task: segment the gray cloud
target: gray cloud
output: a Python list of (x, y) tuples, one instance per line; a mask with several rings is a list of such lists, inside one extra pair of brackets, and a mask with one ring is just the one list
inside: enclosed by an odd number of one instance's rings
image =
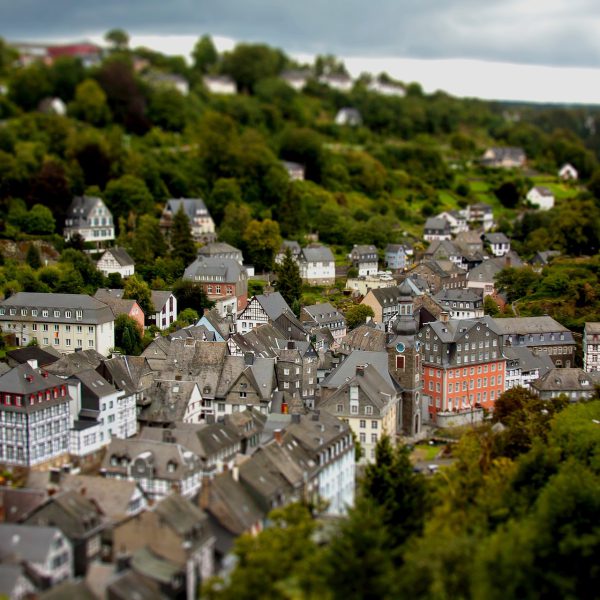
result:
[(283, 0), (105, 0), (101, 2), (88, 0), (0, 0), (0, 35), (10, 40), (36, 39), (61, 36), (78, 39), (86, 35), (101, 33), (113, 27), (121, 27), (134, 34), (213, 34), (246, 41), (260, 41), (281, 47), (290, 52), (319, 53), (327, 52), (345, 56), (435, 58), (468, 58), (534, 64), (598, 67), (600, 63), (600, 3), (590, 0), (487, 0), (312, 0), (289, 1)]

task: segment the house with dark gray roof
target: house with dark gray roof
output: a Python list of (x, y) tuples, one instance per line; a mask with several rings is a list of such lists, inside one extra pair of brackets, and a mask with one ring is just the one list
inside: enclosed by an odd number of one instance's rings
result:
[(442, 290), (433, 296), (434, 301), (439, 305), (442, 310), (448, 312), (451, 319), (462, 318), (470, 319), (484, 316), (483, 303), (483, 296), (472, 289), (466, 288), (464, 289), (450, 289)]
[(510, 241), (504, 233), (488, 233), (490, 232), (484, 234), (482, 238), (485, 243), (489, 245), (492, 253), (495, 257), (500, 257), (504, 256), (510, 252)]
[(576, 344), (572, 332), (548, 315), (537, 317), (523, 317), (517, 318), (495, 319), (496, 327), (504, 337), (504, 345), (514, 347), (525, 346), (529, 348), (536, 354), (548, 354), (556, 367), (572, 367), (575, 363)]
[(345, 316), (342, 313), (329, 303), (319, 303), (317, 304), (303, 307), (301, 313), (300, 317), (304, 326), (311, 334), (313, 330), (319, 330), (325, 328), (330, 330), (334, 340), (334, 344), (339, 344), (342, 338), (346, 335), (347, 329)]
[[(215, 574), (213, 561), (215, 541), (215, 537), (210, 527), (208, 515), (199, 507), (186, 498), (176, 493), (172, 494), (149, 509), (116, 526), (113, 531), (114, 547), (132, 556), (132, 567), (134, 571), (161, 583), (171, 582), (183, 576), (184, 587), (179, 594), (169, 594), (169, 597), (186, 598), (190, 599), (199, 597), (199, 584)], [(167, 577), (163, 577), (166, 566), (168, 573)]]
[(182, 198), (180, 199), (169, 199), (166, 204), (161, 215), (160, 222), (160, 226), (161, 230), (166, 237), (169, 237), (175, 215), (182, 210), (188, 219), (192, 236), (195, 242), (207, 243), (215, 240), (215, 224), (203, 200), (197, 199)]
[(165, 498), (175, 491), (187, 497), (193, 497), (200, 489), (203, 467), (201, 459), (190, 450), (179, 444), (168, 441), (140, 438), (134, 438), (123, 440), (114, 438), (108, 446), (99, 473), (104, 477), (130, 480), (137, 482), (149, 499), (154, 500)]
[(300, 269), (300, 274), (303, 280), (310, 285), (333, 285), (335, 282), (335, 260), (332, 251), (328, 247), (317, 244), (312, 244), (302, 249), (298, 260)]
[(72, 202), (67, 210), (65, 221), (65, 227), (63, 233), (64, 237), (67, 241), (77, 234), (81, 236), (86, 242), (94, 242), (98, 249), (104, 244), (115, 239), (113, 218), (112, 214), (103, 201), (103, 200), (97, 197), (82, 196), (73, 198)]
[(135, 269), (135, 265), (134, 261), (129, 254), (124, 248), (114, 247), (106, 250), (96, 264), (98, 270), (102, 272), (105, 277), (112, 273), (118, 273), (123, 277), (127, 277), (134, 274)]
[(545, 374), (531, 383), (531, 389), (543, 399), (549, 400), (563, 396), (574, 402), (587, 399), (594, 395), (596, 386), (600, 384), (600, 373), (596, 372), (586, 372), (579, 368), (555, 368)]
[(69, 430), (71, 426), (71, 417), (70, 406), (72, 399), (64, 381), (42, 369), (37, 368), (37, 364), (32, 359), (32, 364), (25, 363), (11, 369), (0, 377), (0, 462), (9, 465), (27, 467), (36, 466), (52, 462), (59, 464), (67, 461), (69, 449)]
[(211, 242), (200, 247), (198, 251), (198, 256), (214, 258), (218, 258), (231, 259), (237, 261), (241, 266), (243, 263), (243, 256), (242, 251), (224, 242)]
[(362, 116), (359, 110), (355, 108), (351, 107), (342, 107), (337, 113), (335, 117), (335, 124), (338, 125), (349, 126), (354, 127), (362, 125)]
[(110, 307), (89, 295), (79, 294), (44, 293), (32, 292), (19, 292), (0, 302), (0, 325), (4, 332), (12, 332), (17, 346), (25, 346), (34, 339), (42, 346), (50, 346), (63, 353), (69, 353), (79, 349), (91, 348), (107, 356), (114, 346), (114, 314)]
[(372, 289), (368, 292), (362, 300), (360, 304), (368, 306), (373, 310), (374, 314), (373, 321), (386, 327), (391, 320), (398, 314), (413, 314), (414, 310), (414, 300), (419, 294), (406, 278), (400, 285), (391, 287)]
[(425, 241), (446, 240), (450, 240), (452, 237), (452, 233), (450, 224), (446, 219), (438, 217), (429, 217), (426, 221), (424, 227), (424, 233), (423, 237)]
[(200, 255), (194, 262), (185, 269), (183, 279), (192, 281), (202, 286), (205, 293), (210, 300), (216, 301), (227, 297), (236, 299), (236, 310), (240, 313), (247, 305), (247, 285), (248, 275), (246, 269), (236, 260), (229, 258), (221, 258)]
[(171, 324), (177, 320), (178, 311), (177, 304), (177, 299), (171, 290), (151, 290), (151, 297), (154, 309), (154, 313), (147, 316), (147, 321), (149, 325), (154, 325), (162, 330), (167, 329)]
[(385, 249), (385, 257), (384, 259), (386, 268), (396, 271), (403, 270), (408, 267), (412, 259), (413, 253), (412, 249), (403, 244), (388, 244)]
[(542, 210), (548, 210), (553, 208), (555, 199), (552, 191), (547, 186), (534, 186), (527, 194), (526, 198), (532, 205)]
[(503, 353), (506, 358), (506, 389), (510, 389), (516, 387), (530, 388), (531, 383), (535, 380), (543, 376), (549, 371), (554, 369), (554, 364), (548, 354), (534, 354), (531, 349), (525, 346), (504, 346)]
[(283, 297), (279, 292), (270, 292), (272, 293), (255, 295), (249, 302), (237, 319), (237, 330), (243, 334), (253, 329), (259, 325), (266, 323), (273, 324), (282, 314), (287, 313), (293, 316), (293, 312)]
[(28, 578), (34, 585), (37, 590), (44, 590), (72, 577), (74, 571), (73, 550), (70, 542), (58, 527), (18, 524), (0, 523), (0, 564), (14, 564), (22, 566)]
[(514, 147), (489, 147), (484, 153), (480, 161), (484, 166), (500, 168), (520, 168), (526, 165), (526, 155), (522, 148)]
[(349, 255), (349, 258), (352, 264), (358, 271), (358, 276), (368, 276), (378, 272), (378, 251), (375, 245), (355, 245)]
[(301, 246), (297, 241), (293, 240), (284, 240), (281, 247), (279, 251), (275, 257), (275, 264), (281, 264), (285, 255), (287, 249), (289, 249), (292, 255), (292, 258), (297, 262), (299, 258), (301, 251)]
[(133, 319), (138, 325), (142, 332), (145, 324), (145, 315), (141, 308), (135, 299), (125, 299), (122, 297), (123, 293), (123, 289), (115, 289), (99, 288), (94, 295), (95, 298), (108, 305), (111, 309), (116, 320), (119, 315), (123, 314)]
[(37, 591), (23, 571), (22, 565), (16, 564), (0, 564), (0, 594), (3, 598), (18, 599), (27, 598), (30, 594), (32, 595)]
[(59, 529), (69, 541), (73, 550), (75, 576), (83, 576), (87, 571), (89, 564), (99, 556), (101, 551), (101, 535), (108, 523), (95, 503), (81, 494), (73, 491), (67, 491), (49, 497), (45, 503), (35, 509), (25, 520), (25, 524), (34, 526), (55, 527)]
[(6, 353), (6, 359), (9, 367), (14, 367), (28, 362), (31, 360), (35, 360), (40, 367), (45, 367), (57, 361), (63, 355), (59, 352), (50, 347), (28, 346), (26, 347), (13, 350), (8, 350)]

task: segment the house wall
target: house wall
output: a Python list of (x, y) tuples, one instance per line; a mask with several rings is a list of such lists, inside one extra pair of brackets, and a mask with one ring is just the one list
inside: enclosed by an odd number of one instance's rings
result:
[(107, 251), (97, 262), (97, 267), (106, 277), (111, 273), (118, 273), (123, 277), (127, 277), (134, 274), (135, 269), (134, 264), (122, 265)]

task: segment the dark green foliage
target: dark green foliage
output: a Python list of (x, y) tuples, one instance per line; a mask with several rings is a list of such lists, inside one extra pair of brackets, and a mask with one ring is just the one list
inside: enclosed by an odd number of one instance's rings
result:
[(369, 306), (361, 304), (356, 304), (348, 308), (345, 312), (346, 322), (349, 329), (353, 329), (358, 326), (365, 323), (368, 317), (374, 317), (373, 309)]
[(121, 313), (115, 320), (115, 345), (121, 352), (127, 355), (140, 355), (143, 349), (142, 340), (142, 333), (137, 322), (127, 315)]
[(198, 315), (202, 315), (205, 309), (209, 309), (214, 306), (214, 302), (210, 301), (206, 295), (201, 284), (185, 280), (178, 280), (173, 287), (173, 293), (177, 299), (178, 312), (182, 312), (187, 309), (193, 309)]
[(139, 278), (138, 274), (134, 274), (126, 279), (123, 291), (123, 299), (135, 299), (142, 310), (147, 317), (155, 313), (155, 308), (152, 301), (150, 288), (146, 282)]
[(239, 91), (252, 92), (258, 81), (277, 75), (283, 69), (286, 60), (284, 55), (281, 51), (273, 49), (263, 44), (238, 44), (233, 51), (229, 52), (224, 55), (221, 67), (222, 72), (231, 76), (236, 81)]
[(36, 245), (30, 244), (27, 249), (26, 260), (27, 264), (33, 269), (38, 269), (42, 266), (42, 262), (40, 252)]
[(299, 301), (302, 291), (302, 280), (300, 276), (299, 266), (293, 258), (292, 253), (290, 248), (286, 248), (282, 262), (274, 268), (277, 279), (276, 284), (276, 288), (290, 307)]
[(172, 258), (179, 260), (187, 267), (196, 257), (197, 253), (196, 246), (192, 237), (189, 219), (183, 210), (183, 206), (181, 206), (173, 218), (170, 234), (171, 252)]
[(218, 53), (210, 36), (208, 35), (203, 35), (195, 45), (192, 52), (192, 56), (194, 63), (194, 68), (201, 73), (205, 74), (217, 63), (218, 57)]

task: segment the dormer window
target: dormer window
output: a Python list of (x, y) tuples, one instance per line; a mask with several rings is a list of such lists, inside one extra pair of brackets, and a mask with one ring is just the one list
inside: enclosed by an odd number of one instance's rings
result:
[(167, 464), (167, 472), (170, 473), (174, 473), (177, 467), (177, 466), (174, 462), (170, 461)]

